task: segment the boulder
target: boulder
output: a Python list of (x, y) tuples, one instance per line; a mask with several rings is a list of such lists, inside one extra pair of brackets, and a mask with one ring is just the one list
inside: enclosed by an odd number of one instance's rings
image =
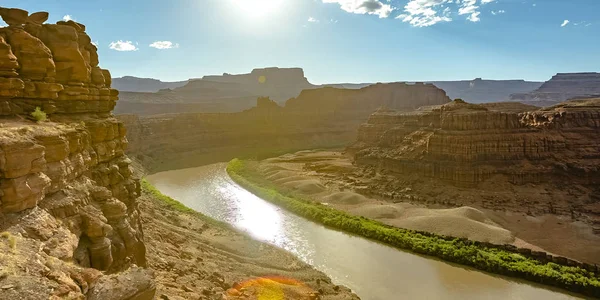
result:
[(49, 13), (47, 12), (37, 12), (32, 14), (31, 14), (28, 19), (29, 22), (34, 24), (37, 25), (41, 25), (48, 20), (49, 16)]
[(6, 8), (0, 7), (0, 16), (4, 21), (4, 22), (10, 26), (19, 26), (24, 24), (27, 23), (28, 17), (28, 12), (24, 10), (15, 8)]

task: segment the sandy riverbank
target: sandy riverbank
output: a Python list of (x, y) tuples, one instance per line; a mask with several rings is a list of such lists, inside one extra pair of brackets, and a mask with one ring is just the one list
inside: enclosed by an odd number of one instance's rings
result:
[[(257, 168), (265, 178), (280, 186), (313, 200), (356, 215), (365, 217), (398, 227), (466, 238), (474, 240), (499, 244), (510, 244), (539, 251), (544, 251), (591, 263), (600, 263), (600, 239), (587, 225), (565, 217), (548, 214), (535, 216), (503, 210), (488, 209), (478, 206), (475, 200), (472, 205), (454, 206), (424, 200), (428, 190), (418, 186), (407, 186), (400, 198), (388, 199), (375, 196), (365, 196), (365, 182), (372, 181), (381, 174), (365, 172), (352, 165), (351, 159), (340, 152), (330, 151), (301, 151), (296, 153), (260, 161)], [(476, 194), (461, 190), (457, 197), (474, 198)]]

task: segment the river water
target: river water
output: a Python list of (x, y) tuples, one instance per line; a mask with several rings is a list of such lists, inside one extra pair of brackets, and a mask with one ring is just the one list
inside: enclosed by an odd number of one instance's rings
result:
[(176, 199), (191, 208), (215, 219), (229, 223), (245, 231), (257, 239), (270, 243), (291, 252), (304, 261), (331, 277), (334, 283), (347, 286), (365, 300), (418, 299), (577, 299), (570, 295), (522, 282), (488, 274), (405, 252), (374, 242), (326, 228), (281, 209), (255, 196), (232, 181), (225, 171), (226, 164), (219, 163), (201, 167), (163, 172), (149, 176), (147, 179), (164, 194)]

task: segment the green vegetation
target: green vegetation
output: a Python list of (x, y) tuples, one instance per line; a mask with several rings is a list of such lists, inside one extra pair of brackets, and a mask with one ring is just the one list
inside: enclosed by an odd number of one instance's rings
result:
[(46, 113), (42, 111), (40, 107), (36, 107), (36, 108), (31, 114), (32, 117), (39, 123), (39, 122), (43, 122), (47, 120), (47, 115)]
[(499, 247), (490, 247), (467, 240), (397, 228), (364, 218), (350, 215), (346, 213), (308, 200), (292, 194), (285, 195), (285, 191), (264, 178), (246, 161), (234, 159), (227, 165), (227, 171), (233, 180), (254, 194), (279, 206), (291, 212), (326, 226), (355, 234), (399, 248), (408, 250), (421, 254), (434, 256), (444, 260), (474, 267), (481, 270), (499, 274), (521, 278), (540, 283), (559, 287), (591, 296), (600, 297), (600, 279), (597, 273), (575, 266), (560, 265), (552, 262), (545, 262), (511, 251), (506, 250)]
[(0, 232), (0, 237), (8, 239), (9, 245), (11, 249), (15, 250), (17, 245), (17, 241), (15, 236), (8, 232), (2, 232), (1, 234)]

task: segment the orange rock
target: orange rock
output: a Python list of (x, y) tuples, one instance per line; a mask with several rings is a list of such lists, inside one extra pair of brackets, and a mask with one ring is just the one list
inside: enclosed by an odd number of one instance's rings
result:
[(20, 67), (17, 72), (21, 77), (36, 80), (43, 80), (47, 77), (54, 77), (55, 73), (55, 67), (50, 50), (37, 38), (31, 35), (23, 29), (16, 28), (12, 29), (9, 28), (6, 32), (6, 39), (10, 45), (13, 53), (17, 57)]
[(28, 21), (36, 25), (41, 25), (48, 20), (49, 16), (49, 13), (47, 12), (35, 12), (37, 13), (33, 13), (29, 16)]

